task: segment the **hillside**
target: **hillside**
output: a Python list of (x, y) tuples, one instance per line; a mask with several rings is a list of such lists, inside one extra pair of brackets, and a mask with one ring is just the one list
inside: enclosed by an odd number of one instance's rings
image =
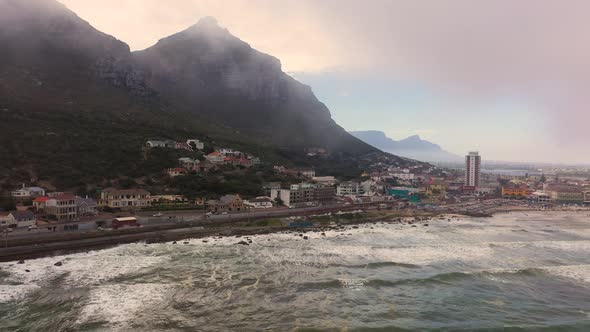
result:
[[(182, 32), (163, 39), (147, 50), (132, 53), (125, 43), (99, 31), (55, 0), (2, 0), (0, 4), (0, 40), (3, 50), (0, 54), (0, 142), (0, 181), (16, 182), (40, 179), (55, 183), (61, 188), (87, 183), (98, 183), (122, 176), (134, 176), (162, 170), (142, 158), (141, 148), (145, 140), (155, 138), (185, 139), (191, 137), (201, 138), (211, 145), (229, 145), (258, 155), (268, 161), (312, 165), (319, 162), (321, 167), (352, 165), (357, 157), (369, 154), (378, 155), (378, 150), (348, 134), (332, 120), (329, 111), (313, 94), (310, 88), (283, 73), (277, 59), (256, 51), (208, 18)], [(327, 148), (331, 157), (323, 160), (305, 159), (305, 148)]]
[(352, 135), (373, 146), (379, 149), (393, 154), (426, 162), (449, 162), (462, 161), (461, 157), (443, 150), (439, 145), (422, 139), (417, 134), (398, 141), (392, 139), (388, 137), (381, 131), (370, 130), (368, 131), (350, 131)]

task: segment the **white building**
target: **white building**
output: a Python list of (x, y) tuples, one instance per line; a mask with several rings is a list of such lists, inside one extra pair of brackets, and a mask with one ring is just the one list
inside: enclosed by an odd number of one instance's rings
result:
[(272, 201), (270, 197), (262, 196), (257, 198), (245, 201), (244, 200), (244, 204), (253, 208), (258, 209), (272, 208), (273, 206)]
[(192, 146), (194, 145), (198, 150), (203, 150), (204, 148), (204, 143), (197, 139), (189, 139), (186, 141), (187, 145)]
[(336, 182), (336, 180), (334, 176), (319, 176), (321, 177), (316, 176), (311, 178), (313, 179), (312, 180), (318, 183), (320, 183), (324, 185), (334, 185)]
[(352, 181), (348, 182), (345, 182), (341, 183), (337, 186), (336, 193), (339, 196), (357, 195), (361, 195), (365, 193), (364, 192), (363, 188), (360, 183)]
[(478, 152), (469, 152), (465, 159), (466, 161), (466, 167), (465, 184), (466, 186), (477, 187), (479, 186), (481, 166), (481, 157)]
[(16, 198), (25, 199), (33, 197), (38, 197), (45, 196), (45, 189), (40, 187), (26, 187), (23, 183), (22, 188), (15, 190), (11, 192), (12, 197)]
[(397, 172), (393, 173), (390, 173), (390, 175), (396, 178), (403, 180), (410, 181), (414, 180), (415, 176), (413, 173), (407, 172)]

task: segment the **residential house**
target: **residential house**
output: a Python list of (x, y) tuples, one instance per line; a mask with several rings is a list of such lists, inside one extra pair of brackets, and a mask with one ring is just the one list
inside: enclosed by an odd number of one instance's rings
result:
[(56, 217), (58, 221), (73, 221), (78, 220), (78, 211), (74, 195), (70, 194), (62, 194), (50, 197), (45, 203), (45, 208), (44, 210), (47, 215), (52, 215)]
[(225, 155), (224, 155), (218, 151), (215, 151), (205, 156), (206, 160), (207, 160), (213, 164), (223, 164), (225, 160)]
[(218, 200), (211, 200), (207, 201), (207, 211), (215, 213), (226, 212), (243, 212), (247, 210), (247, 208), (244, 204), (244, 202), (240, 196), (236, 194), (237, 195), (227, 195), (223, 196)]
[(240, 156), (242, 153), (239, 151), (228, 148), (222, 148), (218, 150), (218, 152), (226, 156), (230, 156), (231, 155), (236, 156)]
[(316, 176), (316, 173), (314, 169), (303, 169), (299, 171), (301, 175), (308, 178), (312, 178)]
[(167, 175), (170, 177), (184, 176), (185, 175), (188, 173), (187, 169), (183, 168), (168, 168), (166, 171)]
[(201, 163), (199, 160), (186, 157), (182, 157), (184, 158), (179, 158), (178, 161), (179, 165), (189, 171), (198, 171), (200, 170), (199, 165)]
[(38, 211), (44, 211), (44, 210), (46, 206), (46, 202), (51, 198), (46, 196), (42, 196), (34, 199), (32, 203), (35, 210)]
[(149, 148), (175, 148), (176, 144), (176, 142), (172, 140), (150, 140), (146, 142), (145, 146)]
[(21, 188), (15, 190), (11, 192), (11, 196), (17, 199), (27, 199), (44, 196), (45, 194), (45, 189), (40, 187), (25, 187), (25, 184), (23, 183)]
[(32, 211), (28, 210), (21, 211), (14, 211), (10, 212), (5, 220), (7, 223), (8, 227), (15, 228), (29, 227), (36, 224), (36, 216)]
[(188, 139), (185, 143), (198, 150), (203, 150), (204, 148), (204, 143), (197, 139)]
[(107, 188), (102, 191), (99, 200), (99, 206), (113, 208), (113, 209), (130, 210), (136, 210), (150, 206), (150, 193), (143, 189), (123, 189)]
[(174, 149), (182, 150), (193, 151), (193, 147), (186, 142), (175, 142), (174, 147)]
[(6, 228), (10, 227), (12, 217), (10, 217), (10, 212), (6, 211), (0, 211), (0, 230), (4, 228)]
[(156, 204), (173, 203), (184, 203), (188, 202), (188, 200), (185, 196), (181, 195), (153, 195), (149, 197), (152, 205)]
[(90, 198), (87, 196), (84, 198), (77, 196), (76, 195), (75, 200), (78, 216), (94, 216), (98, 214), (98, 206), (97, 201), (92, 198)]
[(262, 196), (260, 197), (256, 197), (255, 199), (251, 199), (243, 202), (245, 205), (253, 208), (258, 209), (272, 208), (274, 206), (270, 197)]

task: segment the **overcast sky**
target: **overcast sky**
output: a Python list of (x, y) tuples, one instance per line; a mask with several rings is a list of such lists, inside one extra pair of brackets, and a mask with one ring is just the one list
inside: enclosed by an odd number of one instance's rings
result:
[(590, 111), (586, 109), (590, 101), (590, 1), (578, 0), (343, 0), (60, 0), (98, 29), (114, 36), (129, 44), (134, 51), (148, 47), (161, 38), (187, 28), (204, 16), (213, 16), (232, 33), (258, 49), (281, 59), (285, 71), (312, 87), (320, 99), (328, 105), (335, 120), (347, 130), (381, 130), (396, 139), (415, 134), (438, 143), (451, 152), (462, 154), (469, 150), (479, 150), (485, 159), (523, 161), (580, 162), (590, 163)]

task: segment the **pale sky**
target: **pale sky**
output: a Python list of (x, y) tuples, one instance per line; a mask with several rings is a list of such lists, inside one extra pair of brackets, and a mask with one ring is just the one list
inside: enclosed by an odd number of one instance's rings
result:
[(257, 49), (280, 58), (285, 71), (307, 84), (330, 109), (334, 119), (347, 130), (380, 130), (397, 139), (417, 133), (456, 154), (463, 154), (469, 150), (479, 150), (485, 159), (498, 160), (590, 163), (590, 112), (586, 109), (590, 99), (590, 22), (590, 1), (576, 0), (314, 0), (60, 0), (98, 29), (128, 43), (133, 51), (149, 47), (159, 39), (184, 29), (206, 16), (213, 16), (232, 33)]

